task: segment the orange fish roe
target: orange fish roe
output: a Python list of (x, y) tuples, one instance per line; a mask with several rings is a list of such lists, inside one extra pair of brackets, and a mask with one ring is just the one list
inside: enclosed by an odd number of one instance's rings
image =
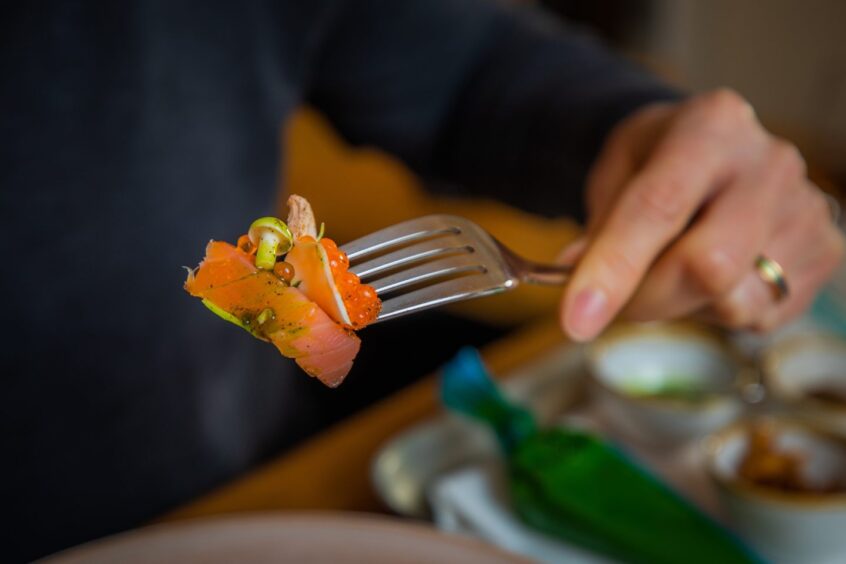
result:
[(348, 270), (349, 266), (349, 260), (346, 254), (341, 250), (333, 240), (323, 237), (320, 242), (326, 252), (335, 284), (341, 295), (354, 329), (359, 329), (375, 321), (381, 309), (381, 302), (372, 286), (361, 283), (359, 277)]
[(273, 270), (274, 274), (281, 279), (286, 283), (290, 285), (295, 273), (293, 266), (289, 262), (280, 261), (275, 264)]
[(237, 247), (242, 251), (249, 254), (252, 254), (256, 252), (256, 247), (252, 243), (249, 238), (247, 234), (240, 236), (237, 242)]

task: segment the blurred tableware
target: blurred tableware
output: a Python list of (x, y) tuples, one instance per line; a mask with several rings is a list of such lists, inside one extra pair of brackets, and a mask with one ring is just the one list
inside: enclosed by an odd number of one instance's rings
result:
[(501, 460), (491, 460), (485, 463), (473, 464), (446, 474), (434, 482), (428, 491), (428, 497), (433, 511), (435, 523), (444, 531), (477, 536), (499, 547), (527, 556), (534, 561), (548, 563), (590, 564), (611, 563), (609, 559), (573, 545), (562, 542), (550, 536), (538, 532), (521, 522), (512, 509), (508, 492), (505, 468)]
[(788, 409), (799, 418), (831, 432), (846, 436), (846, 340), (832, 336), (805, 336), (783, 342), (764, 351), (761, 362), (766, 386), (772, 399)]
[(784, 342), (789, 341), (801, 336), (811, 336), (832, 334), (831, 332), (815, 321), (809, 314), (803, 317), (769, 333), (759, 333), (748, 331), (741, 331), (729, 333), (726, 337), (734, 349), (745, 358), (758, 359), (766, 349), (778, 346)]
[(738, 385), (747, 369), (722, 338), (704, 327), (683, 323), (664, 324), (628, 324), (615, 326), (593, 343), (587, 356), (596, 400), (602, 414), (616, 430), (630, 438), (652, 445), (677, 445), (705, 435), (728, 424), (738, 416), (742, 408)]
[(756, 563), (761, 561), (745, 545), (696, 506), (658, 479), (653, 472), (605, 437), (583, 429), (563, 426), (541, 426), (526, 406), (504, 398), (476, 349), (464, 348), (442, 368), (441, 399), (448, 408), (482, 424), (496, 435), (507, 469), (507, 484), (512, 510), (524, 524), (561, 541), (574, 544), (607, 556), (627, 561), (675, 564), (681, 560), (690, 563)]
[[(735, 529), (767, 558), (776, 563), (801, 563), (806, 564), (843, 562), (846, 554), (846, 457), (846, 446), (843, 442), (799, 424), (783, 420), (770, 419), (735, 424), (715, 434), (707, 442), (707, 469), (718, 487), (723, 504)], [(761, 433), (759, 425), (764, 425), (771, 439), (770, 452), (766, 452), (767, 447), (755, 446), (755, 433)], [(824, 492), (795, 491), (795, 471), (805, 488), (831, 491)], [(750, 460), (750, 454), (756, 450), (762, 460)], [(756, 480), (749, 474), (759, 473), (761, 477)], [(775, 485), (777, 479), (783, 480), (786, 485)]]
[[(458, 468), (498, 457), (497, 445), (492, 435), (478, 426), (453, 416), (443, 417), (421, 424), (398, 435), (381, 448), (374, 460), (372, 468), (372, 480), (379, 495), (391, 509), (402, 515), (424, 518), (430, 515), (426, 495), (426, 488), (442, 475)], [(522, 367), (502, 384), (507, 396), (531, 406), (540, 421), (546, 424), (552, 423), (580, 398), (584, 377), (581, 347), (565, 345)]]
[[(385, 504), (401, 515), (419, 518), (435, 516), (438, 526), (450, 531), (462, 531), (479, 536), (501, 547), (519, 551), (531, 558), (538, 558), (538, 552), (547, 550), (525, 539), (523, 526), (506, 534), (491, 534), (492, 530), (516, 520), (506, 504), (505, 492), (497, 489), (496, 470), (502, 467), (494, 437), (475, 425), (448, 415), (442, 415), (401, 432), (382, 447), (372, 463), (372, 478), (376, 489)], [(691, 500), (717, 518), (722, 516), (715, 486), (703, 470), (704, 451), (695, 442), (682, 449), (655, 448), (641, 443), (628, 443), (599, 417), (592, 402), (583, 401), (582, 388), (587, 376), (582, 346), (563, 344), (514, 370), (504, 379), (502, 385), (507, 396), (531, 408), (544, 425), (563, 424), (587, 429), (619, 441), (631, 455), (642, 461)], [(566, 562), (582, 562), (580, 548), (543, 537), (555, 547), (568, 550), (575, 556)], [(452, 496), (458, 487), (464, 494)]]
[(117, 535), (73, 548), (49, 558), (45, 562), (60, 564), (136, 563), (227, 564), (235, 562), (247, 564), (288, 562), (293, 563), (320, 562), (370, 564), (451, 562), (486, 563), (526, 563), (523, 558), (494, 548), (473, 539), (444, 534), (430, 527), (387, 518), (353, 514), (301, 513), (297, 514), (268, 514), (187, 521), (153, 526)]

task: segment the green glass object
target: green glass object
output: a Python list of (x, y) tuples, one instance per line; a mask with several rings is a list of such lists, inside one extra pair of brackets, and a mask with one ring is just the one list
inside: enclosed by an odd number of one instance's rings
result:
[(763, 562), (729, 532), (665, 485), (613, 445), (599, 437), (583, 431), (564, 428), (540, 429), (529, 411), (506, 400), (492, 381), (475, 349), (463, 349), (443, 370), (441, 391), (444, 404), (451, 409), (480, 420), (495, 431), (506, 458), (511, 499), (515, 513), (532, 528), (625, 562), (646, 563), (724, 564)]

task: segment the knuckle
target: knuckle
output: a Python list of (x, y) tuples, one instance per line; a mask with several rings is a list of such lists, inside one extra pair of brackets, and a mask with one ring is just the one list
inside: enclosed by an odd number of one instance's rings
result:
[(831, 218), (831, 211), (828, 203), (820, 191), (807, 184), (798, 188), (792, 187), (789, 193), (782, 195), (785, 207), (782, 213), (790, 212), (783, 221), (783, 228), (788, 229), (793, 233), (797, 240), (812, 245), (811, 249), (818, 251), (826, 248), (825, 242), (829, 241), (834, 230)]
[(800, 178), (805, 176), (805, 162), (798, 148), (793, 144), (782, 139), (774, 139), (771, 143), (769, 154), (769, 160), (771, 165), (775, 166), (783, 177), (792, 178)]
[(802, 188), (797, 189), (793, 188), (790, 193), (782, 195), (789, 208), (789, 216), (785, 218), (783, 227), (793, 232), (798, 239), (808, 242), (824, 240), (828, 237), (829, 217), (828, 205), (822, 197), (810, 189)]
[(703, 252), (689, 253), (686, 261), (686, 268), (690, 275), (707, 296), (714, 299), (727, 295), (739, 280), (740, 274), (737, 263), (730, 254), (721, 249), (714, 248)]
[(642, 215), (649, 221), (654, 221), (667, 225), (676, 225), (682, 223), (686, 217), (687, 206), (686, 197), (687, 188), (683, 182), (677, 178), (667, 178), (660, 181), (653, 181), (643, 185), (635, 191), (634, 196), (635, 213)]
[(719, 88), (700, 97), (699, 104), (702, 112), (712, 120), (727, 125), (735, 126), (740, 122), (748, 119), (752, 114), (751, 107), (747, 101), (737, 92), (728, 88)]
[(829, 203), (823, 193), (817, 189), (808, 189), (809, 196), (808, 200), (808, 212), (811, 216), (812, 221), (817, 225), (828, 227), (833, 224), (832, 217), (832, 211)]

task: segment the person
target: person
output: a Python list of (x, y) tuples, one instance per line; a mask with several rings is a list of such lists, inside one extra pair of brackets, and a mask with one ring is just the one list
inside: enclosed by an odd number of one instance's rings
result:
[(4, 268), (3, 433), (5, 507), (16, 526), (4, 549), (8, 560), (27, 559), (140, 523), (241, 472), (282, 443), (315, 408), (298, 395), (309, 381), (257, 340), (239, 339), (181, 291), (182, 265), (194, 263), (208, 238), (234, 239), (252, 219), (271, 212), (279, 162), (279, 127), (301, 102), (318, 107), (351, 143), (376, 145), (400, 158), (440, 191), (489, 196), (547, 214), (587, 212), (586, 237), (561, 256), (579, 265), (562, 298), (562, 327), (574, 340), (590, 340), (619, 314), (642, 320), (698, 315), (729, 327), (769, 330), (799, 315), (839, 262), (844, 246), (821, 193), (807, 180), (802, 157), (792, 145), (767, 133), (744, 98), (728, 89), (687, 96), (614, 56), (595, 41), (531, 8), (486, 0), (340, 0), (237, 2), (18, 3), (7, 8), (3, 24), (0, 206)]

